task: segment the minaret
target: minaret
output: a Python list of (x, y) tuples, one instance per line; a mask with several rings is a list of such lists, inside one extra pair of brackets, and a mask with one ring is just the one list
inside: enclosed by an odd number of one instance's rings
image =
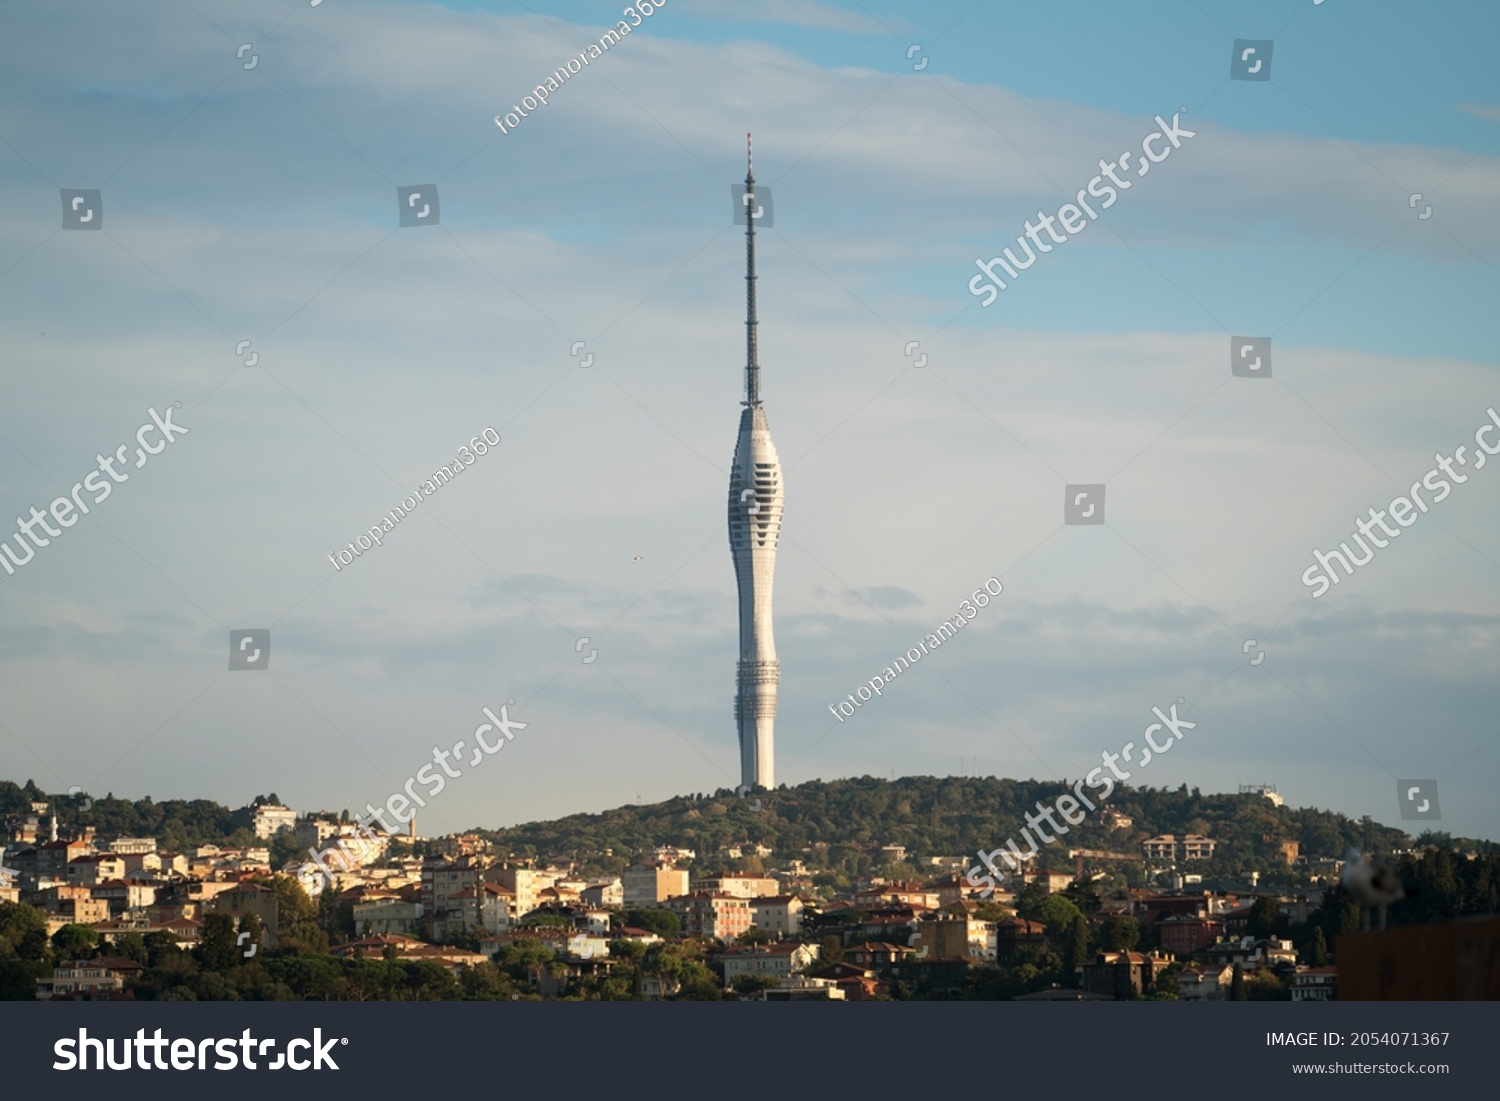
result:
[(783, 509), (781, 469), (760, 398), (757, 332), (755, 253), (755, 218), (759, 209), (755, 200), (752, 151), (747, 133), (746, 222), (747, 357), (744, 400), (729, 484), (728, 528), (738, 590), (740, 658), (737, 667), (735, 713), (740, 744), (742, 785), (750, 789), (774, 787), (774, 727), (779, 669), (774, 643), (772, 597), (775, 561)]

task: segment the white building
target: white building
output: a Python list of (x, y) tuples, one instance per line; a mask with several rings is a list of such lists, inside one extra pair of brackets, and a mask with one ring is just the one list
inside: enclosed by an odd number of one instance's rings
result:
[(728, 500), (729, 536), (736, 577), (739, 608), (739, 660), (737, 664), (735, 714), (740, 743), (742, 787), (774, 789), (774, 733), (779, 675), (773, 628), (773, 581), (784, 499), (782, 472), (760, 396), (755, 261), (755, 203), (753, 170), (747, 139), (747, 172), (745, 187), (747, 322), (746, 393), (731, 470)]
[(764, 932), (785, 937), (795, 937), (801, 933), (801, 914), (804, 907), (802, 899), (795, 895), (751, 898), (752, 925)]

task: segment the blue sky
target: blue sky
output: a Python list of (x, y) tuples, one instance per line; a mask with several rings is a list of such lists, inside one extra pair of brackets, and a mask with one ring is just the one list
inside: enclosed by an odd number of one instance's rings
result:
[[(1298, 580), (1310, 559), (1471, 437), (1496, 403), (1500, 92), (1492, 5), (1395, 3), (857, 4), (672, 0), (505, 136), (491, 121), (620, 16), (621, 4), (26, 3), (0, 9), (0, 297), (0, 496), (18, 511), (50, 501), (164, 403), (179, 401), (187, 435), (0, 588), (0, 774), (52, 787), (241, 801), (273, 789), (303, 809), (377, 801), (510, 696), (529, 725), (503, 761), (454, 784), (420, 824), (431, 831), (507, 823), (734, 784), (734, 593), (723, 517), (743, 358), (742, 237), (729, 222), (748, 129), (777, 213), (760, 250), (763, 390), (786, 473), (787, 511), (777, 576), (780, 779), (956, 771), (965, 757), (995, 775), (1078, 777), (1181, 696), (1200, 737), (1152, 767), (1147, 782), (1218, 790), (1269, 779), (1291, 800), (1398, 823), (1397, 779), (1437, 778), (1449, 831), (1497, 837), (1500, 532), (1490, 471), (1480, 472), (1355, 576), (1316, 602)], [(987, 309), (965, 289), (976, 257), (995, 256), (1039, 210), (1055, 211), (1115, 157), (1183, 108), (1190, 138), (1083, 233), (1044, 256)], [(841, 727), (826, 710), (933, 629), (991, 575), (1007, 589), (966, 631)], [(337, 574), (327, 560), (487, 425), (505, 440), (369, 554)], [(227, 630), (272, 626), (270, 673), (226, 673)], [(61, 231), (58, 188), (101, 189), (104, 232)], [(1230, 378), (1230, 335), (1272, 337), (1272, 379)], [(1107, 483), (1105, 526), (1062, 525), (1066, 484)], [(395, 188), (437, 184), (440, 225), (398, 229)], [(1229, 80), (1234, 38), (1275, 40), (1271, 81)]]

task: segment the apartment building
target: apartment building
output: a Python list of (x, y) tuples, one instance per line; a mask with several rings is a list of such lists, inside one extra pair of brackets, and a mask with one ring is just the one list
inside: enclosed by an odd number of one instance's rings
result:
[(622, 884), (623, 905), (627, 908), (656, 907), (669, 898), (688, 895), (689, 891), (689, 873), (664, 862), (651, 862), (630, 866), (621, 876)]
[(716, 939), (726, 942), (733, 941), (749, 930), (751, 924), (750, 903), (748, 899), (707, 892), (695, 892), (682, 896), (666, 899), (662, 906), (680, 917), (683, 935)]

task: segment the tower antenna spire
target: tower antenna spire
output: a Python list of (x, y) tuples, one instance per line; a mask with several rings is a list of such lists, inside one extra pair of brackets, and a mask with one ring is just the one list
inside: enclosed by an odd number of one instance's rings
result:
[(747, 175), (745, 181), (746, 190), (744, 198), (746, 219), (747, 303), (747, 341), (746, 396), (745, 405), (752, 407), (760, 406), (758, 351), (758, 331), (755, 260), (755, 221), (759, 208), (756, 202), (754, 190), (752, 135), (747, 132)]
[[(747, 172), (742, 196), (746, 229), (746, 340), (745, 394), (729, 481), (728, 532), (735, 572), (739, 611), (739, 660), (736, 666), (735, 720), (739, 739), (742, 792), (775, 788), (774, 735), (780, 669), (774, 642), (773, 605), (774, 571), (784, 503), (781, 468), (759, 392), (755, 250), (756, 223), (763, 210), (755, 190), (752, 136), (746, 133)], [(764, 208), (768, 213), (770, 193)]]

